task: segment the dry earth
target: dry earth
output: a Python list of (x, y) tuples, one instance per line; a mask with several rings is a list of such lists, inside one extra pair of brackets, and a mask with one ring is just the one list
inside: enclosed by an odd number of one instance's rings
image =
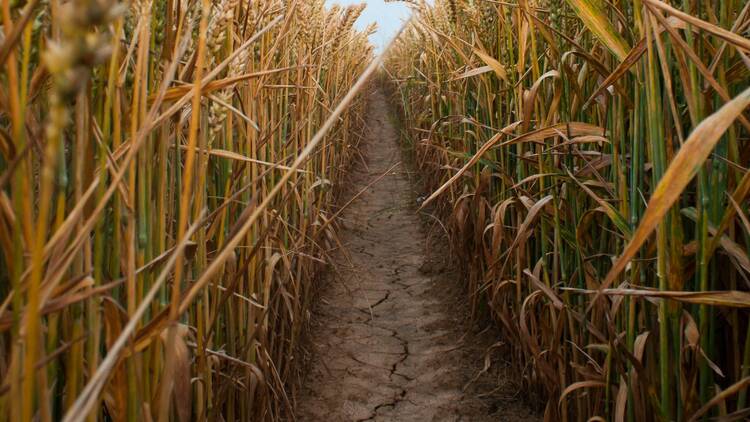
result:
[[(402, 164), (372, 186), (344, 212), (344, 228), (340, 234), (344, 250), (334, 255), (334, 268), (328, 274), (312, 315), (304, 380), (295, 400), (297, 421), (517, 421), (538, 419), (521, 401), (515, 384), (505, 373), (494, 333), (475, 332), (467, 321), (467, 308), (462, 305), (457, 273), (449, 263), (442, 236), (428, 236), (415, 208), (415, 192), (409, 180), (407, 166)], [(388, 105), (383, 94), (376, 90), (370, 103), (369, 132), (364, 149), (367, 165), (356, 166), (352, 175), (352, 194), (360, 191), (401, 160), (396, 131), (388, 118)], [(491, 369), (483, 371), (489, 350)]]

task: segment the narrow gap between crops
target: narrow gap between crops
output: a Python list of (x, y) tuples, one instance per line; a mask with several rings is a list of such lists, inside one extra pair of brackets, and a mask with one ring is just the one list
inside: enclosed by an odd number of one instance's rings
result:
[(352, 170), (350, 198), (387, 173), (356, 199), (343, 214), (339, 248), (313, 311), (304, 380), (296, 399), (297, 421), (441, 421), (528, 420), (534, 416), (521, 402), (519, 390), (506, 373), (501, 344), (494, 333), (473, 331), (467, 320), (467, 310), (458, 283), (459, 275), (451, 266), (445, 248), (446, 239), (436, 230), (430, 230), (415, 211), (416, 194), (405, 164), (391, 168), (402, 160), (395, 128), (389, 118), (388, 104), (382, 92), (376, 89), (370, 101), (368, 117), (368, 135), (363, 149), (364, 163)]

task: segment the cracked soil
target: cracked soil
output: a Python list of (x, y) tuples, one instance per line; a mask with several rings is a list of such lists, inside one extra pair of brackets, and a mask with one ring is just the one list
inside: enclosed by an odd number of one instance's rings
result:
[[(416, 210), (416, 193), (408, 177), (406, 165), (402, 164), (363, 193), (343, 214), (343, 229), (340, 234), (344, 249), (334, 254), (335, 266), (328, 273), (313, 311), (304, 380), (296, 398), (296, 421), (515, 421), (536, 419), (535, 415), (519, 402), (518, 390), (513, 382), (483, 369), (487, 350), (497, 341), (493, 333), (476, 333), (467, 321), (467, 309), (462, 304), (458, 273), (452, 268), (445, 250), (445, 239), (440, 236), (428, 236)], [(353, 194), (358, 192), (401, 160), (396, 131), (388, 117), (388, 106), (383, 94), (377, 90), (370, 101), (368, 137), (363, 148), (367, 164), (355, 166), (351, 178)]]

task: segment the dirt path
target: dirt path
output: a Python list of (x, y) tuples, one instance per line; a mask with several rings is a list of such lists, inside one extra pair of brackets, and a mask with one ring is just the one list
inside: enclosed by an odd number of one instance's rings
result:
[[(425, 252), (427, 240), (415, 208), (415, 195), (406, 174), (406, 165), (400, 165), (356, 200), (344, 214), (344, 229), (340, 236), (348, 254), (339, 254), (314, 311), (311, 333), (311, 360), (297, 403), (297, 421), (467, 421), (528, 420), (529, 411), (510, 400), (508, 406), (486, 399), (477, 399), (475, 388), (463, 393), (464, 386), (482, 369), (483, 351), (477, 351), (476, 335), (466, 331), (466, 309), (458, 305), (456, 283), (446, 256)], [(371, 101), (369, 122), (370, 134), (365, 149), (368, 164), (355, 170), (353, 176), (354, 192), (358, 192), (401, 160), (396, 131), (389, 120), (387, 104), (382, 93), (376, 92)]]

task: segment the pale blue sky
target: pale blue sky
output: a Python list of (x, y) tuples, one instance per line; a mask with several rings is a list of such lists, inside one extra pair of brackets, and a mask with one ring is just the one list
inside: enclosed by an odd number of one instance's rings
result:
[(357, 28), (363, 29), (373, 21), (378, 24), (378, 32), (371, 37), (371, 42), (379, 49), (394, 36), (396, 32), (401, 26), (403, 21), (408, 18), (410, 11), (407, 5), (403, 3), (386, 3), (382, 0), (325, 0), (329, 6), (335, 3), (337, 3), (343, 6), (353, 4), (366, 3), (367, 7), (361, 16), (355, 24)]

